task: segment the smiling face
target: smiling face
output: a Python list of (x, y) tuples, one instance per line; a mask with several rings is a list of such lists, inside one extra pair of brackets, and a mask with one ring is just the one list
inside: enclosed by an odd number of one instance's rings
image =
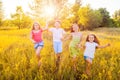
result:
[(60, 28), (61, 24), (60, 26), (60, 22), (55, 22), (54, 26), (57, 28)]
[(72, 27), (74, 32), (78, 32), (79, 28), (77, 24), (73, 24), (73, 26)]
[(93, 35), (89, 35), (89, 36), (88, 38), (89, 42), (94, 42), (94, 38), (95, 39)]
[(35, 30), (39, 30), (40, 29), (40, 25), (38, 23), (34, 23), (33, 26), (34, 31)]
[(92, 34), (89, 34), (86, 39), (87, 42), (94, 42), (98, 44), (100, 44), (98, 38), (97, 39), (96, 35)]

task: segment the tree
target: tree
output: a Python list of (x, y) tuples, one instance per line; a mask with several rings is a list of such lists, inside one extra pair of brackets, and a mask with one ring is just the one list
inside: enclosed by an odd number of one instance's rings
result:
[(30, 27), (31, 22), (31, 18), (29, 16), (25, 15), (25, 13), (23, 11), (21, 6), (17, 6), (16, 11), (16, 13), (11, 15), (11, 16), (13, 20), (13, 24), (17, 26), (19, 29), (28, 27), (29, 25)]
[(113, 20), (114, 20), (117, 27), (120, 27), (120, 9), (118, 10), (116, 10), (113, 15)]
[(96, 10), (92, 10), (89, 6), (89, 5), (85, 7), (81, 7), (78, 12), (79, 19), (78, 23), (82, 25), (83, 25), (83, 29), (92, 29), (96, 27), (100, 26), (101, 22), (102, 22), (102, 18), (101, 14), (97, 11)]
[(101, 25), (99, 26), (103, 27), (101, 26), (105, 27), (103, 26), (109, 26), (109, 23), (110, 19), (109, 12), (105, 9), (107, 8), (99, 8), (98, 10), (101, 14), (103, 18), (102, 21)]
[(77, 14), (81, 5), (81, 0), (75, 0), (75, 3), (71, 5), (72, 4), (69, 4), (65, 5), (61, 12), (61, 16), (60, 14), (62, 22), (62, 27), (68, 30), (69, 28), (70, 30), (70, 28), (72, 24), (72, 23), (77, 22), (78, 22), (79, 19), (78, 14)]
[(73, 22), (78, 22), (79, 19), (78, 14), (79, 9), (81, 5), (81, 0), (75, 0), (75, 4), (73, 5), (71, 9), (72, 9), (72, 13), (70, 13), (74, 15), (73, 20)]
[(13, 22), (17, 27), (18, 25), (19, 30), (21, 27), (21, 22), (23, 11), (21, 6), (17, 6), (16, 11), (16, 13), (11, 15), (11, 17), (12, 17), (14, 21)]
[(4, 20), (3, 21), (3, 25), (1, 26), (6, 27), (11, 27), (9, 26), (13, 27), (12, 26), (14, 27), (14, 24), (13, 24), (11, 19), (6, 19)]
[(3, 13), (2, 4), (1, 0), (0, 1), (0, 27), (2, 25), (3, 17), (4, 17)]

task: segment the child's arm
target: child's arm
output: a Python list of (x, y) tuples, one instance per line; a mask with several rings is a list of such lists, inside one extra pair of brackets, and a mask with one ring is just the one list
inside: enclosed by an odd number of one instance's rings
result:
[(78, 47), (84, 50), (86, 47), (85, 45), (78, 45)]
[(108, 44), (104, 45), (101, 46), (101, 45), (96, 46), (99, 48), (104, 48), (110, 46), (109, 42)]
[(42, 29), (43, 31), (48, 30), (48, 23), (45, 24), (47, 25), (43, 28)]
[(84, 47), (82, 45), (82, 43), (83, 37), (81, 33), (80, 41), (77, 46), (80, 48)]
[(35, 43), (37, 42), (33, 40), (32, 35), (32, 31), (30, 34), (30, 40), (34, 43)]
[[(72, 37), (71, 33), (69, 34), (65, 34), (63, 41), (65, 41), (71, 38)], [(65, 37), (66, 36), (68, 37)]]

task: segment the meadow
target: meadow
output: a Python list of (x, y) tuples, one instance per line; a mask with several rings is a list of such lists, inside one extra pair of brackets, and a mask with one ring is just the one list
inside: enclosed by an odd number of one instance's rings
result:
[(35, 52), (33, 46), (34, 46), (30, 40), (29, 37), (30, 30), (29, 29), (13, 30), (0, 30), (0, 80), (88, 80), (88, 78), (92, 80), (120, 80), (120, 28), (97, 28), (99, 29), (95, 29), (92, 31), (82, 31), (83, 35), (83, 45), (84, 45), (87, 34), (91, 33), (91, 32), (96, 34), (99, 40), (101, 45), (103, 44), (110, 43), (111, 45), (112, 46), (102, 49), (97, 49), (96, 52), (95, 57), (93, 61), (92, 70), (91, 69), (92, 74), (90, 78), (86, 75), (84, 74), (85, 66), (85, 62), (83, 56), (83, 51), (85, 50), (80, 49), (81, 51), (80, 55), (77, 58), (77, 71), (74, 71), (72, 67), (73, 67), (73, 63), (72, 62), (70, 57), (69, 59), (69, 54), (68, 47), (70, 40), (62, 42), (64, 43), (63, 48), (63, 52), (61, 55), (62, 57), (59, 69), (56, 72), (55, 59), (55, 55), (52, 46), (52, 40), (51, 36), (48, 32), (44, 32), (43, 39), (44, 37), (44, 42), (45, 44), (43, 49), (41, 52), (42, 60), (42, 64), (40, 68), (38, 68), (37, 61), (35, 54)]

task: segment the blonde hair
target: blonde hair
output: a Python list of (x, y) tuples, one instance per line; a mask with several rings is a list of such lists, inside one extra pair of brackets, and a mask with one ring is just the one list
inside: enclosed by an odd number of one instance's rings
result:
[(35, 29), (34, 26), (36, 23), (39, 27), (40, 30), (41, 28), (41, 27), (39, 23), (38, 22), (34, 22), (32, 28), (33, 31)]

